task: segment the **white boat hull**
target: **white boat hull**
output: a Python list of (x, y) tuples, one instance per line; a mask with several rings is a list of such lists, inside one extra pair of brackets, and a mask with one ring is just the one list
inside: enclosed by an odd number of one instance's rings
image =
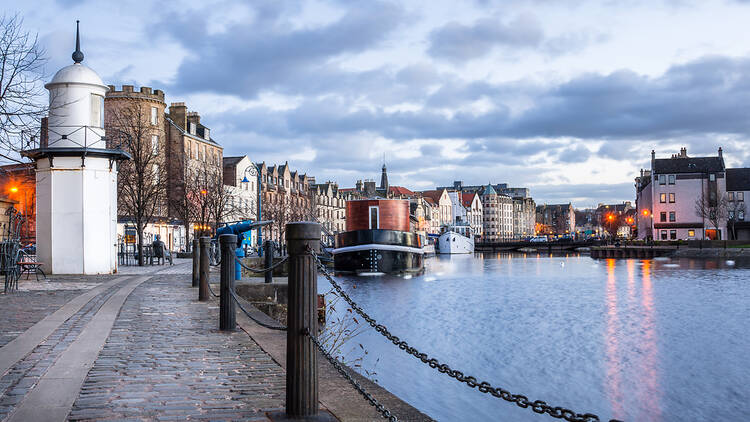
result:
[(469, 254), (474, 252), (474, 241), (473, 239), (451, 231), (442, 234), (439, 238), (435, 249), (438, 254)]

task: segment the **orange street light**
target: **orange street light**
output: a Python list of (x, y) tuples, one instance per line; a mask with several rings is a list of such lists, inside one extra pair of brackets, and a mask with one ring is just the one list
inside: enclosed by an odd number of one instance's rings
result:
[(11, 187), (10, 190), (10, 191), (14, 193), (18, 192), (18, 188), (14, 186), (15, 187)]
[(610, 215), (607, 216), (607, 218), (609, 221), (613, 221), (614, 220), (614, 216), (610, 214)]
[(649, 215), (649, 211), (644, 209), (642, 213), (643, 213), (644, 216), (648, 216)]
[(206, 193), (208, 192), (204, 189), (205, 190), (201, 190), (201, 194), (204, 195), (208, 194)]

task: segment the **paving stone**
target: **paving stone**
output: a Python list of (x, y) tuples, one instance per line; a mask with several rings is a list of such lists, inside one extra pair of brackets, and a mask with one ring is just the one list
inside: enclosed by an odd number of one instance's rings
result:
[(70, 420), (85, 420), (90, 411), (96, 411), (94, 419), (129, 418), (134, 416), (154, 420), (248, 420), (267, 421), (263, 409), (284, 408), (285, 372), (259, 346), (242, 331), (227, 333), (218, 330), (218, 308), (197, 302), (197, 289), (190, 288), (190, 279), (178, 274), (182, 269), (169, 267), (155, 274), (153, 278), (135, 289), (123, 306), (107, 341), (90, 371), (70, 414)]

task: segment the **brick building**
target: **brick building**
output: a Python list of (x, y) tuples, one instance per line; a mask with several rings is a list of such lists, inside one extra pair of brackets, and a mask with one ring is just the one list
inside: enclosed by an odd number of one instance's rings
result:
[(550, 204), (538, 205), (536, 208), (536, 222), (538, 226), (538, 231), (540, 234), (561, 235), (574, 233), (576, 225), (575, 212), (570, 202), (566, 204)]

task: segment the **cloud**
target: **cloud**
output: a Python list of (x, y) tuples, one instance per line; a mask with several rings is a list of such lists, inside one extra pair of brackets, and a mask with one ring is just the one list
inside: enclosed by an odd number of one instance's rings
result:
[(563, 151), (559, 154), (558, 158), (561, 162), (568, 163), (578, 163), (585, 162), (590, 158), (591, 152), (585, 147), (581, 145), (576, 146), (568, 148)]
[(429, 36), (430, 47), (427, 52), (434, 57), (457, 62), (478, 58), (486, 55), (494, 48), (498, 46), (523, 47), (533, 47), (539, 45), (544, 36), (540, 24), (534, 16), (526, 14), (505, 23), (496, 19), (488, 18), (481, 19), (469, 25), (452, 22), (432, 31)]
[(322, 92), (339, 83), (345, 84), (363, 82), (362, 75), (344, 71), (329, 62), (343, 55), (360, 53), (375, 46), (402, 21), (402, 9), (390, 3), (378, 2), (364, 2), (346, 10), (340, 18), (332, 22), (317, 26), (290, 27), (286, 21), (274, 22), (282, 13), (278, 7), (270, 6), (257, 10), (256, 20), (229, 24), (223, 32), (208, 33), (205, 10), (168, 14), (159, 25), (160, 29), (170, 35), (192, 53), (180, 66), (172, 89), (178, 92), (211, 92), (231, 94), (253, 99), (261, 90), (272, 90), (293, 94)]

